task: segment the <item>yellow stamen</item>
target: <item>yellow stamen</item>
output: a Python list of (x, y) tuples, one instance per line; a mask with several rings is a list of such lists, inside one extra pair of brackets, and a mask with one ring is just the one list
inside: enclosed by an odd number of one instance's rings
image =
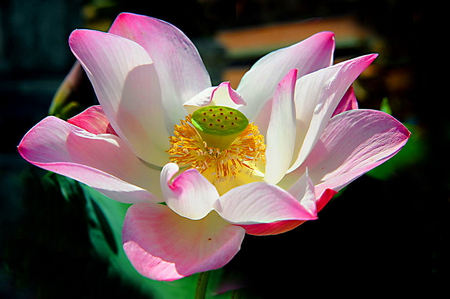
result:
[[(170, 161), (178, 164), (182, 168), (195, 168), (214, 184), (220, 184), (228, 180), (231, 181), (242, 174), (250, 177), (262, 167), (265, 165), (265, 150), (264, 137), (260, 134), (257, 126), (253, 123), (249, 123), (245, 129), (241, 132), (227, 148), (223, 149), (216, 147), (209, 146), (192, 123), (192, 115), (188, 115), (185, 119), (180, 121), (180, 125), (175, 125), (174, 130), (174, 136), (170, 136), (170, 149), (167, 151), (170, 155)], [(222, 185), (221, 190), (225, 190)]]

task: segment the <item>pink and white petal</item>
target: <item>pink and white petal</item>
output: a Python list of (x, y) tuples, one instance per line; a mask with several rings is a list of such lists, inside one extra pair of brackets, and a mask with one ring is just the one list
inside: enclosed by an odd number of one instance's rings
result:
[[(363, 174), (386, 161), (396, 154), (405, 144), (411, 133), (392, 116), (380, 111), (358, 109), (342, 113), (332, 118), (308, 158), (304, 163), (308, 168), (310, 176), (316, 187), (316, 195), (321, 196), (328, 188), (338, 191)], [(300, 176), (303, 166), (291, 174)], [(287, 177), (292, 177), (290, 173)]]
[(148, 52), (154, 63), (158, 76), (160, 80), (162, 96), (164, 100), (164, 106), (168, 114), (169, 121), (167, 122), (172, 126), (185, 117), (186, 113), (183, 108), (183, 104), (190, 99), (203, 90), (211, 86), (210, 77), (196, 48), (183, 32), (174, 26), (161, 20), (141, 15), (126, 13), (122, 13), (116, 19), (110, 28), (110, 32), (125, 37), (138, 43)]
[(178, 165), (173, 163), (169, 163), (163, 167), (161, 174), (161, 188), (163, 195), (165, 201), (170, 208), (181, 216), (194, 220), (197, 220), (205, 217), (213, 208), (213, 204), (220, 197), (215, 187), (202, 175), (195, 169), (190, 169), (183, 172), (174, 178), (174, 177), (179, 171)]
[(298, 154), (294, 154), (294, 162), (289, 171), (293, 171), (303, 163), (309, 154), (325, 128), (328, 122), (339, 103), (353, 82), (360, 74), (377, 57), (377, 53), (363, 56), (337, 64), (302, 77), (297, 81), (296, 90), (296, 102), (297, 127), (296, 150)]
[(195, 96), (188, 101), (183, 105), (189, 113), (193, 113), (196, 110), (201, 107), (210, 105), (221, 106), (225, 106), (237, 109), (241, 106), (246, 105), (245, 100), (231, 87), (229, 82), (223, 82), (216, 87), (211, 87), (206, 89)]
[(161, 100), (159, 81), (153, 62), (147, 52), (138, 44), (125, 38), (112, 34), (89, 30), (76, 30), (70, 35), (69, 42), (71, 49), (86, 71), (104, 111), (115, 131), (133, 150), (140, 158), (154, 165), (163, 166), (167, 160), (167, 155), (165, 151), (169, 145), (163, 106)]
[(358, 104), (356, 96), (354, 92), (354, 90), (353, 86), (351, 86), (344, 95), (332, 115), (332, 117), (343, 112), (350, 110), (358, 109)]
[(18, 147), (19, 153), (29, 162), (44, 169), (67, 176), (90, 186), (111, 198), (120, 202), (131, 203), (152, 201), (156, 202), (160, 201), (157, 197), (159, 190), (159, 171), (148, 167), (133, 153), (119, 137), (109, 134), (95, 135), (55, 117), (50, 116), (41, 121), (24, 136)]
[[(317, 218), (315, 211), (310, 209), (312, 205), (310, 202), (315, 200), (315, 198), (310, 198), (300, 201), (284, 190), (275, 185), (268, 184), (264, 182), (256, 182), (234, 188), (222, 196), (215, 204), (215, 210), (227, 221), (233, 224), (241, 226), (245, 228), (249, 226), (253, 232), (259, 231), (257, 224), (264, 228), (266, 234), (271, 234), (270, 227), (265, 224), (272, 223), (283, 221), (298, 220), (312, 220)], [(279, 230), (279, 226), (274, 226), (273, 229)]]
[(71, 124), (81, 128), (93, 134), (112, 134), (117, 135), (117, 134), (112, 127), (109, 122), (100, 105), (95, 105), (97, 106), (92, 106), (88, 108), (79, 114), (67, 120), (67, 122)]
[(243, 77), (236, 91), (247, 101), (247, 106), (242, 108), (242, 112), (245, 113), (250, 120), (255, 120), (265, 103), (271, 99), (276, 89), (277, 85), (286, 75), (290, 71), (295, 68), (299, 69), (298, 78), (307, 74), (329, 66), (332, 64), (334, 49), (335, 45), (334, 40), (334, 34), (331, 32), (322, 32), (312, 36), (305, 40), (288, 47), (269, 53), (254, 64), (250, 70)]
[(292, 69), (279, 84), (275, 93), (273, 100), (271, 115), (266, 136), (266, 164), (264, 180), (269, 183), (276, 184), (282, 179), (291, 165), (295, 146), (296, 126), (296, 121), (294, 97), (295, 85), (297, 78), (298, 69)]
[(142, 203), (131, 206), (127, 211), (123, 231), (123, 246), (126, 254), (136, 270), (144, 276), (156, 280), (170, 281), (182, 278), (196, 273), (220, 268), (227, 264), (237, 253), (245, 235), (245, 230), (240, 227), (231, 225), (222, 219), (216, 212), (212, 212), (200, 220), (192, 220), (182, 217), (175, 213), (167, 206), (149, 203)]

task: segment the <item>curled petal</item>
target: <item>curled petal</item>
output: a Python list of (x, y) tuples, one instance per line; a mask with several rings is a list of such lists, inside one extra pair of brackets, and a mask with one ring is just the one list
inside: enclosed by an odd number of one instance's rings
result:
[(222, 267), (230, 261), (239, 250), (246, 231), (238, 226), (230, 225), (214, 212), (212, 212), (204, 218), (196, 221), (179, 216), (166, 206), (148, 203), (131, 205), (125, 219), (123, 231), (123, 247), (129, 259), (138, 272), (151, 279), (169, 281), (179, 279), (195, 273), (216, 269)]
[[(19, 153), (29, 162), (44, 169), (73, 178), (94, 188), (109, 197), (120, 202), (130, 203), (152, 201), (159, 201), (156, 195), (159, 193), (159, 171), (146, 166), (128, 147), (119, 137), (111, 134), (105, 134), (95, 135), (55, 117), (47, 117), (30, 130), (23, 138), (18, 147)], [(153, 191), (154, 195), (147, 190)]]
[(168, 163), (163, 169), (161, 173), (161, 187), (165, 201), (170, 208), (181, 216), (191, 219), (196, 220), (203, 218), (212, 210), (213, 204), (219, 197), (219, 195), (215, 187), (202, 175), (195, 169), (190, 169), (183, 172), (173, 179), (174, 175), (179, 171), (179, 167), (173, 163)]
[(230, 106), (231, 107), (236, 108), (242, 105), (246, 105), (246, 103), (242, 96), (235, 91), (231, 86), (229, 82), (223, 82), (215, 89), (214, 89), (211, 95), (212, 102), (216, 105)]

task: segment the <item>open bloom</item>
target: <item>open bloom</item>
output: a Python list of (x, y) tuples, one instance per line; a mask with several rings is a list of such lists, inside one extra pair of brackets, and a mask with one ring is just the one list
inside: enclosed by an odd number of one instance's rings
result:
[(333, 65), (334, 38), (331, 32), (319, 33), (301, 42), (271, 53), (261, 59), (246, 73), (237, 89), (233, 90), (227, 81), (213, 88), (197, 50), (188, 38), (174, 26), (150, 17), (125, 13), (118, 16), (108, 33), (89, 30), (76, 30), (71, 34), (69, 42), (71, 49), (85, 70), (96, 92), (100, 105), (91, 107), (67, 121), (48, 116), (29, 131), (18, 146), (20, 154), (32, 164), (83, 182), (115, 200), (133, 204), (127, 212), (123, 233), (124, 249), (135, 268), (145, 276), (160, 280), (173, 280), (199, 272), (222, 267), (238, 252), (245, 233), (260, 235), (276, 234), (292, 229), (307, 220), (312, 220), (335, 193), (355, 179), (393, 156), (407, 141), (409, 133), (403, 125), (387, 114), (377, 111), (358, 109), (351, 84), (377, 55), (367, 55)]

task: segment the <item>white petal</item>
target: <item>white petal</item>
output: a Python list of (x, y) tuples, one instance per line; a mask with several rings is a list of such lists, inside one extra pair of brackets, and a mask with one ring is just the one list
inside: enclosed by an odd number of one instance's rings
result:
[(296, 131), (296, 122), (294, 96), (295, 83), (297, 78), (297, 69), (294, 69), (280, 82), (274, 96), (273, 101), (271, 115), (266, 137), (266, 164), (264, 180), (269, 183), (276, 184), (282, 179), (291, 165), (294, 151)]

